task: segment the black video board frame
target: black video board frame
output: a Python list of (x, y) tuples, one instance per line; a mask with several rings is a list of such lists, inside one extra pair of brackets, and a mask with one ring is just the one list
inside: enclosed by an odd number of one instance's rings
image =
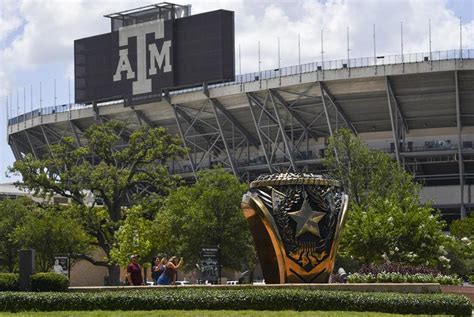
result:
[(163, 90), (170, 90), (187, 87), (235, 80), (234, 50), (234, 12), (225, 10), (218, 10), (177, 19), (147, 22), (113, 32), (81, 39), (74, 41), (75, 81), (75, 103), (88, 103), (124, 99), (128, 106), (161, 99)]

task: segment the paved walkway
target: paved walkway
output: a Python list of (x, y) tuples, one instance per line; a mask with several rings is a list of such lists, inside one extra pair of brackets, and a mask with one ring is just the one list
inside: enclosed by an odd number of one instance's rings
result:
[(386, 292), (409, 293), (441, 293), (440, 285), (436, 283), (357, 283), (352, 284), (274, 284), (252, 285), (248, 284), (226, 285), (207, 285), (197, 284), (189, 285), (149, 286), (102, 286), (80, 287), (70, 287), (69, 291), (80, 291), (84, 292), (91, 291), (111, 291), (127, 289), (150, 289), (154, 288), (158, 289), (163, 288), (202, 288), (225, 289), (259, 288), (299, 288), (319, 290), (345, 291), (368, 292)]

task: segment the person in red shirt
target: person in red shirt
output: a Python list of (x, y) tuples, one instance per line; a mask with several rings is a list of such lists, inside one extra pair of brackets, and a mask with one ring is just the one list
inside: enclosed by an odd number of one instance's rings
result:
[(131, 263), (127, 266), (127, 276), (128, 284), (136, 286), (137, 285), (143, 285), (143, 281), (141, 269), (140, 265), (138, 264), (138, 260), (139, 256), (137, 255), (133, 255), (129, 258), (131, 259)]

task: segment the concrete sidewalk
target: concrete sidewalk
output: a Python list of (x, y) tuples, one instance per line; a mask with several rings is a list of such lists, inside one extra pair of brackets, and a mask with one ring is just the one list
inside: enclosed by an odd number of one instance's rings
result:
[(248, 284), (226, 285), (205, 285), (199, 284), (180, 286), (182, 285), (175, 285), (163, 286), (159, 285), (147, 286), (103, 286), (81, 287), (69, 287), (70, 291), (90, 292), (105, 291), (113, 291), (139, 289), (157, 289), (190, 288), (224, 289), (237, 289), (260, 288), (298, 288), (316, 290), (339, 291), (372, 292), (385, 292), (408, 293), (441, 293), (441, 289), (440, 284), (436, 283), (360, 283), (356, 284), (274, 284), (252, 285)]

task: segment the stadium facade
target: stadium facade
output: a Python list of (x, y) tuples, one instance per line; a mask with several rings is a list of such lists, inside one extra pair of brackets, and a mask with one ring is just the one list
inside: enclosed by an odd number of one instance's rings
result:
[[(110, 120), (120, 120), (128, 123), (129, 131), (144, 125), (165, 127), (170, 133), (178, 135), (190, 150), (188, 156), (170, 163), (169, 171), (192, 181), (198, 171), (220, 165), (248, 182), (262, 173), (304, 171), (313, 172), (322, 171), (321, 161), (324, 156), (328, 137), (343, 126), (361, 137), (372, 148), (388, 152), (419, 180), (424, 184), (422, 194), (424, 200), (433, 200), (435, 207), (440, 208), (446, 220), (463, 217), (474, 208), (474, 194), (471, 188), (474, 180), (474, 49), (459, 50), (318, 62), (241, 75), (220, 80), (205, 80), (202, 84), (187, 88), (179, 87), (158, 92), (158, 98), (142, 99), (138, 102), (131, 102), (129, 98), (115, 98), (43, 108), (8, 119), (8, 141), (17, 160), (28, 152), (39, 158), (48, 155), (48, 146), (67, 136), (74, 137), (78, 145), (84, 144), (83, 133), (90, 125)], [(167, 63), (162, 55), (162, 66)]]

